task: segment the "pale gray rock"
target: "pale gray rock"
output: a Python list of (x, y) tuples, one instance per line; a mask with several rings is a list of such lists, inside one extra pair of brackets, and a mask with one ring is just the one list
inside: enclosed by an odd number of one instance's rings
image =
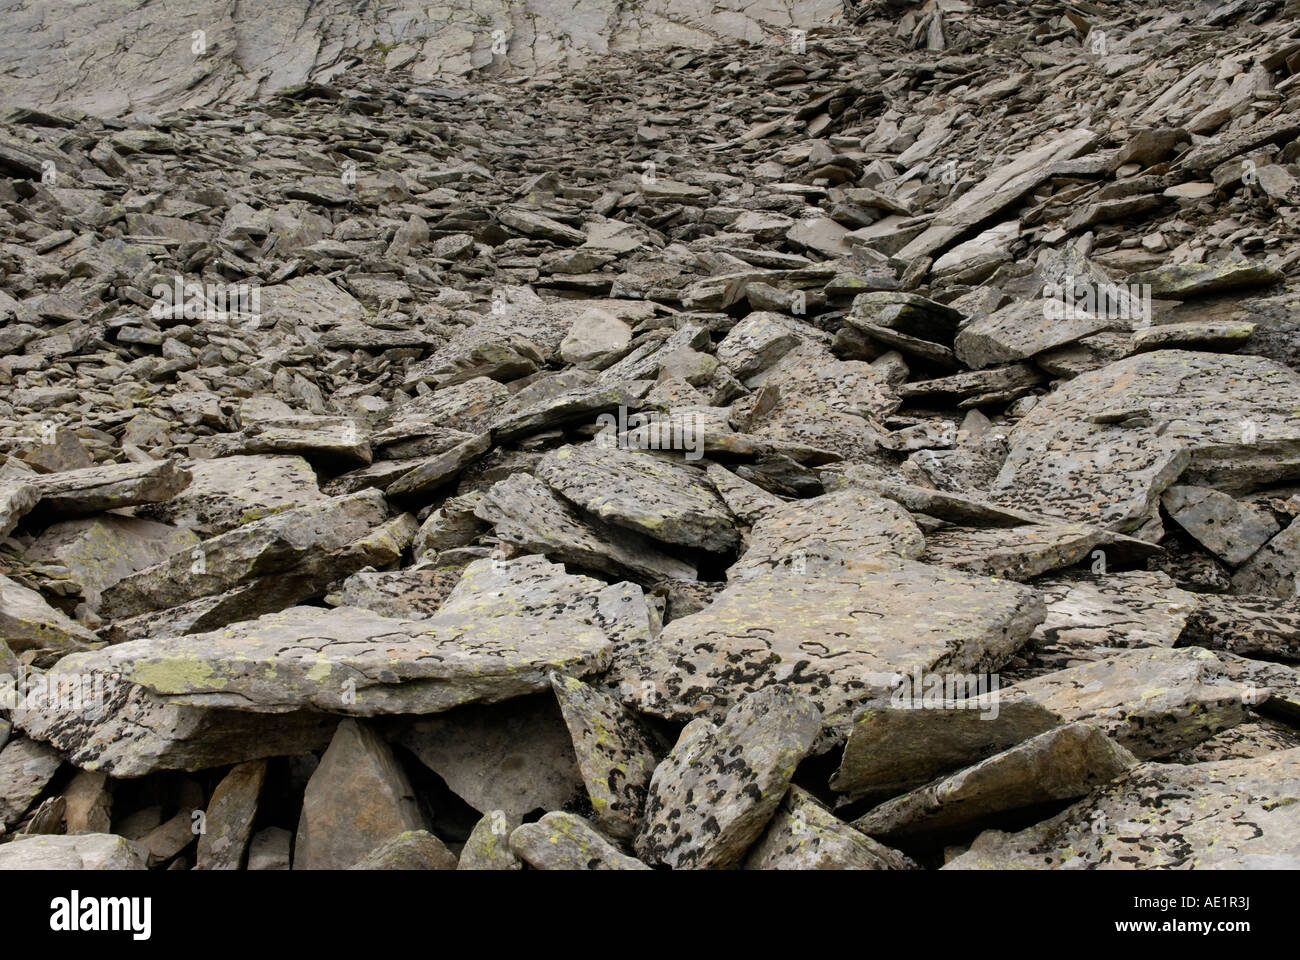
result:
[(703, 470), (665, 456), (622, 449), (609, 442), (596, 442), (554, 450), (538, 465), (537, 475), (565, 498), (606, 523), (637, 532), (662, 543), (720, 552), (734, 548), (738, 539), (731, 514), (706, 479)]
[(435, 835), (424, 830), (414, 830), (399, 834), (383, 843), (348, 869), (354, 870), (453, 870), (457, 868), (457, 858)]
[(853, 822), (853, 826), (871, 836), (893, 838), (960, 829), (994, 814), (1082, 796), (1096, 786), (1111, 781), (1139, 762), (1130, 752), (1087, 723), (1073, 723), (1052, 729), (957, 773), (880, 804)]
[(967, 852), (948, 863), (944, 869), (1283, 869), (1300, 865), (1300, 847), (1289, 805), (1275, 803), (1275, 798), (1295, 795), (1300, 786), (1300, 748), (1275, 752), (1263, 757), (1183, 765), (1142, 763), (1053, 818), (1014, 834), (993, 830), (980, 834)]
[(792, 785), (761, 838), (751, 847), (743, 864), (745, 870), (915, 870), (917, 865), (904, 855), (878, 842), (835, 817), (804, 790)]
[(1163, 493), (1161, 503), (1172, 519), (1200, 543), (1227, 563), (1236, 567), (1246, 561), (1278, 532), (1278, 524), (1261, 509), (1239, 502), (1226, 494), (1210, 488), (1181, 485), (1174, 485)]
[(471, 806), (483, 812), (500, 809), (509, 818), (517, 819), (537, 809), (560, 809), (582, 794), (583, 786), (569, 732), (553, 699), (547, 694), (486, 706), (470, 705), (435, 716), (400, 721), (388, 734), (392, 741), (404, 747), (444, 780), (449, 788)]
[(39, 836), (19, 838), (0, 847), (0, 870), (147, 870), (148, 852), (142, 845), (121, 836), (105, 833), (91, 833), (72, 836)]

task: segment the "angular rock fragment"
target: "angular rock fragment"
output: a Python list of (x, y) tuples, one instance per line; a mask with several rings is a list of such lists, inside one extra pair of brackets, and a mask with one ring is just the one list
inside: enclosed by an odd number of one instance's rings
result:
[(343, 869), (352, 866), (380, 845), (408, 831), (424, 829), (425, 825), (409, 780), (384, 740), (370, 728), (354, 720), (342, 720), (307, 786), (294, 847), (293, 869)]
[(132, 463), (90, 467), (33, 477), (31, 482), (40, 492), (40, 509), (54, 515), (71, 516), (90, 514), (112, 509), (168, 500), (189, 485), (191, 475), (170, 461), (137, 464)]
[(266, 760), (258, 760), (237, 765), (223, 778), (214, 791), (208, 805), (204, 822), (204, 831), (199, 838), (196, 862), (196, 869), (237, 870), (243, 865), (261, 792), (266, 777)]
[(383, 843), (365, 857), (349, 868), (353, 870), (454, 870), (457, 866), (457, 859), (437, 837), (427, 831), (415, 830), (399, 834)]
[(1289, 805), (1277, 803), (1275, 798), (1295, 795), (1300, 777), (1300, 749), (1290, 749), (1255, 758), (1183, 765), (1143, 763), (1055, 817), (1013, 835), (990, 830), (977, 837), (968, 852), (949, 862), (944, 869), (1226, 869), (1287, 869), (1300, 864), (1300, 850)]
[(635, 845), (642, 858), (678, 869), (723, 869), (737, 865), (771, 819), (787, 789), (795, 767), (811, 747), (821, 729), (821, 713), (812, 703), (786, 687), (772, 686), (739, 701), (717, 727), (702, 717), (690, 722), (651, 780), (644, 820)]
[(650, 868), (640, 861), (622, 853), (578, 815), (557, 811), (546, 814), (538, 822), (519, 826), (510, 834), (510, 849), (522, 860), (535, 869), (550, 870), (646, 870)]
[(964, 673), (998, 668), (1021, 646), (1046, 613), (1037, 594), (1025, 586), (950, 571), (882, 554), (819, 566), (811, 560), (804, 575), (780, 568), (733, 580), (704, 611), (669, 623), (654, 644), (618, 660), (613, 674), (636, 690), (647, 683), (652, 693), (641, 706), (646, 712), (679, 719), (704, 714), (719, 718), (748, 694), (771, 685), (786, 684), (819, 705), (831, 729), (846, 728), (855, 709), (891, 690), (895, 674), (944, 669)]
[(1085, 722), (1056, 727), (962, 771), (885, 802), (853, 822), (854, 827), (875, 837), (898, 837), (958, 829), (992, 814), (1085, 795), (1096, 785), (1108, 782), (1138, 763), (1131, 753)]
[(573, 678), (552, 676), (552, 685), (572, 739), (578, 765), (599, 826), (613, 838), (629, 838), (637, 832), (650, 781), (657, 763), (655, 746), (632, 715), (614, 699)]
[(750, 849), (742, 867), (749, 870), (814, 869), (853, 870), (899, 870), (916, 869), (916, 865), (904, 855), (874, 840), (824, 809), (809, 793), (792, 785), (763, 835)]

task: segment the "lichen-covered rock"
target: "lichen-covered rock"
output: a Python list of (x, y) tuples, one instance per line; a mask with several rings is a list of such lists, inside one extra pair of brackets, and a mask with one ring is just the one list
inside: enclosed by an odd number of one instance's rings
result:
[(354, 608), (291, 608), (204, 634), (136, 640), (61, 660), (59, 672), (118, 674), (123, 680), (183, 704), (269, 712), (315, 709), (365, 716), (381, 713), (433, 713), (466, 703), (506, 699), (546, 688), (550, 669), (583, 673), (604, 667), (611, 648), (610, 640), (593, 627), (563, 619), (553, 624), (526, 616), (472, 617), (445, 612), (423, 621), (388, 618)]
[(634, 690), (648, 689), (639, 706), (645, 712), (680, 719), (705, 714), (718, 718), (747, 694), (773, 684), (787, 684), (820, 706), (831, 729), (844, 730), (856, 708), (890, 691), (895, 674), (940, 669), (961, 672), (995, 670), (1023, 644), (1046, 613), (1037, 592), (1018, 584), (978, 577), (880, 554), (820, 566), (811, 556), (803, 575), (784, 568), (735, 579), (703, 611), (668, 623), (655, 643), (618, 660), (612, 674)]
[(156, 463), (132, 463), (95, 466), (32, 477), (30, 483), (38, 489), (40, 496), (38, 507), (42, 512), (58, 516), (79, 516), (112, 509), (165, 501), (182, 491), (190, 481), (190, 474), (169, 460)]
[(29, 739), (17, 739), (10, 742), (0, 750), (0, 826), (11, 826), (17, 822), (49, 784), (62, 765), (62, 760), (58, 753), (45, 744)]
[(523, 870), (523, 864), (510, 847), (510, 835), (519, 825), (518, 820), (513, 820), (502, 810), (489, 810), (475, 825), (461, 852), (457, 870)]
[(637, 832), (651, 779), (658, 761), (654, 744), (633, 715), (614, 699), (573, 677), (552, 676), (552, 686), (571, 737), (578, 765), (599, 826), (613, 838), (629, 838)]
[(437, 837), (425, 830), (412, 830), (400, 834), (386, 841), (349, 868), (353, 870), (453, 870), (457, 868), (457, 858)]
[[(1300, 465), (1276, 458), (1267, 443), (1300, 440), (1300, 413), (1283, 398), (1300, 392), (1300, 373), (1261, 358), (1171, 350), (1136, 355), (1073, 379), (1039, 402), (1011, 431), (1009, 455), (991, 491), (996, 502), (1118, 530), (1131, 530), (1151, 515), (1164, 491), (1188, 471), (1185, 481), (1215, 486), (1258, 485), (1300, 475)], [(1144, 409), (1150, 415), (1111, 423), (1111, 413)]]
[[(133, 684), (115, 682), (111, 676), (71, 674), (78, 683), (89, 683), (90, 699), (30, 697), (13, 714), (14, 724), (33, 738), (45, 741), (65, 754), (70, 762), (84, 769), (100, 771), (119, 778), (139, 777), (162, 770), (193, 771), (267, 757), (299, 755), (326, 747), (337, 718), (308, 711), (260, 715), (240, 709), (209, 709), (176, 703)], [(93, 696), (97, 683), (103, 688), (103, 699)]]
[(831, 551), (853, 556), (887, 553), (911, 559), (919, 558), (925, 547), (925, 538), (908, 513), (894, 502), (862, 489), (849, 489), (774, 507), (754, 523), (745, 552), (727, 574), (732, 579), (747, 576), (756, 571), (805, 563), (809, 551), (820, 555)]
[(724, 869), (738, 865), (752, 843), (759, 837), (781, 801), (800, 760), (806, 755), (821, 730), (821, 713), (808, 699), (786, 687), (773, 685), (739, 701), (716, 727), (703, 717), (690, 722), (665, 760), (657, 767), (651, 781), (643, 825), (634, 845), (644, 859), (679, 869)]
[(903, 854), (880, 843), (834, 816), (805, 791), (792, 785), (761, 838), (751, 847), (743, 865), (746, 870), (899, 870), (916, 869), (916, 864)]
[(1287, 527), (1270, 539), (1243, 564), (1233, 576), (1233, 587), (1238, 593), (1269, 596), (1287, 599), (1295, 599), (1300, 596), (1300, 520), (1293, 520)]
[(190, 484), (170, 499), (136, 508), (137, 515), (189, 529), (204, 538), (215, 536), (267, 516), (327, 499), (319, 488), (315, 474), (306, 460), (298, 456), (250, 455), (225, 457), (184, 462), (184, 468), (192, 477)]
[(13, 530), (21, 519), (36, 505), (40, 498), (40, 489), (34, 484), (7, 482), (0, 485), (0, 539), (7, 537)]
[(501, 704), (464, 706), (435, 716), (405, 718), (387, 731), (389, 739), (407, 749), (447, 784), (448, 788), (472, 807), (481, 811), (502, 810), (508, 818), (518, 819), (538, 809), (558, 809), (581, 797), (583, 786), (569, 732), (551, 695), (547, 694), (518, 697)]
[(538, 822), (520, 825), (510, 834), (510, 849), (522, 860), (534, 869), (551, 870), (646, 870), (650, 868), (641, 861), (623, 854), (581, 817), (567, 812), (556, 811), (545, 814)]
[(46, 602), (39, 593), (21, 585), (6, 577), (0, 575), (0, 636), (15, 652), (35, 651), (39, 654), (59, 654), (88, 649), (98, 641), (95, 634)]
[(104, 593), (103, 614), (122, 619), (226, 591), (250, 577), (286, 571), (306, 561), (336, 553), (384, 523), (388, 510), (382, 494), (373, 489), (325, 500), (267, 516), (201, 542), (190, 551), (179, 553), (120, 580)]
[(926, 562), (970, 573), (1019, 581), (1028, 580), (1055, 569), (1074, 565), (1090, 554), (1093, 548), (1109, 540), (1106, 530), (1086, 524), (1046, 524), (1009, 527), (974, 528), (947, 526), (927, 534), (921, 559)]
[(524, 474), (514, 474), (492, 486), (475, 509), (475, 515), (494, 526), (497, 537), (525, 553), (541, 554), (589, 569), (630, 576), (643, 583), (651, 583), (664, 579), (697, 579), (694, 566), (663, 551), (649, 539), (631, 531), (614, 533), (604, 526), (582, 518), (541, 480)]
[(1096, 574), (1079, 574), (1035, 580), (1034, 585), (1045, 597), (1048, 617), (1037, 628), (1023, 653), (1038, 671), (1050, 671), (1104, 658), (1124, 649), (1147, 646), (1171, 647), (1183, 640), (1184, 630), (1208, 597), (1181, 590), (1165, 573), (1138, 571), (1116, 571)]
[(956, 830), (998, 813), (1081, 796), (1098, 784), (1108, 782), (1139, 762), (1130, 752), (1087, 723), (1073, 723), (1054, 728), (958, 772), (879, 805), (853, 822), (854, 827), (873, 836), (889, 838)]
[(389, 747), (375, 731), (355, 720), (342, 720), (307, 785), (294, 850), (293, 869), (346, 869), (361, 860), (382, 844), (408, 831), (425, 829), (426, 825), (409, 779)]
[(1162, 505), (1176, 523), (1205, 547), (1230, 565), (1236, 566), (1243, 563), (1279, 531), (1278, 524), (1262, 510), (1239, 502), (1227, 494), (1210, 488), (1176, 484), (1165, 491), (1161, 499)]
[(1246, 719), (1246, 707), (1263, 700), (1262, 692), (1225, 678), (1222, 663), (1212, 652), (1196, 648), (1176, 649), (1154, 646), (1123, 651), (1105, 659), (1050, 673), (1006, 688), (1002, 695), (1024, 694), (1068, 721), (1087, 721), (1143, 759), (1161, 757), (1205, 739)]
[(738, 540), (733, 518), (700, 469), (664, 456), (621, 449), (611, 443), (600, 442), (564, 447), (552, 452), (539, 465), (536, 474), (562, 496), (610, 525), (630, 529), (662, 543), (720, 552), (733, 548)]
[(176, 553), (191, 550), (200, 540), (190, 531), (137, 518), (106, 514), (98, 516), (64, 521), (48, 527), (24, 554), (24, 559), (31, 563), (56, 564), (67, 569), (72, 580), (81, 586), (83, 595), (92, 605), (97, 605), (101, 592), (135, 572), (161, 562)]
[(1300, 747), (1253, 758), (1182, 765), (1142, 763), (1054, 817), (1013, 835), (993, 830), (980, 834), (967, 852), (946, 864), (947, 869), (1293, 869), (1300, 864), (1300, 842), (1293, 802), (1284, 801), (1300, 793)]

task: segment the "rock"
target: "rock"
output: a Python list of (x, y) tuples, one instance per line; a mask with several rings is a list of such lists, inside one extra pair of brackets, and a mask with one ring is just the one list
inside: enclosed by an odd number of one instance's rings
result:
[(747, 694), (773, 684), (788, 684), (820, 706), (830, 729), (845, 729), (855, 709), (891, 688), (894, 674), (941, 669), (963, 672), (995, 669), (1021, 646), (1046, 613), (1036, 593), (1025, 586), (967, 575), (881, 554), (821, 566), (811, 557), (803, 574), (777, 569), (733, 580), (704, 611), (669, 623), (654, 644), (618, 661), (615, 674), (635, 690), (648, 683), (653, 694), (641, 708), (649, 713), (679, 719), (705, 714), (718, 718)]
[(1245, 562), (1279, 530), (1277, 523), (1261, 510), (1238, 502), (1226, 494), (1210, 488), (1181, 485), (1169, 487), (1162, 495), (1161, 503), (1172, 519), (1206, 548), (1234, 567)]
[(49, 784), (62, 764), (59, 754), (44, 744), (28, 739), (10, 741), (0, 752), (0, 824), (13, 827)]
[(850, 488), (845, 490), (772, 508), (753, 524), (746, 551), (727, 573), (732, 580), (763, 570), (788, 567), (797, 573), (800, 566), (807, 567), (808, 555), (854, 557), (883, 552), (914, 560), (925, 550), (926, 540), (908, 513), (892, 501), (863, 490)]
[(40, 509), (58, 516), (75, 516), (96, 513), (107, 510), (168, 500), (189, 485), (191, 475), (168, 461), (158, 463), (136, 464), (116, 464), (92, 467), (33, 477), (31, 482), (40, 493)]
[(536, 474), (562, 496), (608, 524), (629, 529), (663, 543), (721, 552), (734, 547), (738, 538), (730, 514), (700, 470), (659, 455), (625, 450), (600, 442), (565, 447), (550, 453), (538, 466)]
[(657, 763), (655, 746), (634, 717), (614, 699), (571, 677), (552, 676), (552, 685), (572, 740), (578, 766), (599, 826), (611, 837), (625, 839), (636, 835), (649, 784)]
[(142, 845), (120, 836), (104, 833), (90, 833), (73, 836), (38, 836), (17, 839), (0, 847), (0, 870), (145, 870), (148, 853)]
[(288, 571), (314, 562), (338, 565), (336, 554), (385, 522), (387, 507), (379, 491), (367, 490), (351, 495), (328, 499), (267, 516), (203, 541), (190, 552), (177, 554), (118, 581), (104, 593), (104, 615), (116, 618), (129, 617), (225, 591), (253, 576)]
[(290, 853), (293, 835), (290, 831), (277, 827), (269, 827), (255, 833), (249, 845), (248, 862), (248, 870), (291, 870), (291, 857)]
[(92, 606), (97, 606), (100, 593), (133, 573), (164, 561), (174, 554), (189, 551), (199, 543), (199, 538), (189, 531), (136, 518), (108, 515), (59, 522), (47, 528), (23, 555), (28, 562), (58, 564), (68, 569), (72, 580), (80, 585), (82, 594)]
[(662, 551), (649, 539), (629, 531), (613, 536), (604, 528), (582, 519), (538, 478), (515, 474), (494, 485), (475, 509), (475, 515), (494, 526), (497, 537), (524, 553), (540, 553), (586, 568), (618, 575), (628, 575), (647, 583), (669, 578), (696, 579), (696, 568)]
[(457, 868), (457, 859), (435, 835), (423, 830), (414, 830), (399, 834), (381, 844), (369, 854), (349, 868), (353, 870), (453, 870)]
[(51, 655), (89, 649), (99, 639), (91, 631), (48, 604), (37, 592), (26, 588), (6, 577), (0, 575), (0, 634), (11, 649), (20, 652), (32, 650), (41, 655)]
[[(1282, 366), (1256, 358), (1159, 350), (1134, 356), (1073, 379), (1034, 407), (1011, 431), (1009, 455), (992, 489), (992, 499), (1116, 530), (1129, 530), (1153, 512), (1157, 498), (1187, 470), (1184, 483), (1205, 483), (1218, 487), (1248, 482), (1252, 470), (1268, 469), (1264, 476), (1289, 475), (1285, 461), (1276, 468), (1264, 468), (1264, 462), (1276, 463), (1276, 457), (1241, 440), (1244, 430), (1291, 444), (1300, 428), (1300, 420), (1276, 401), (1300, 376)], [(1095, 423), (1091, 418), (1110, 410), (1148, 404), (1148, 398), (1155, 398), (1160, 424)]]
[(853, 827), (873, 836), (900, 837), (960, 829), (996, 813), (1083, 796), (1095, 786), (1111, 781), (1139, 762), (1132, 754), (1087, 723), (1074, 723), (1047, 731), (962, 771), (881, 804), (854, 822)]
[(293, 869), (344, 869), (360, 861), (379, 846), (408, 831), (422, 830), (426, 827), (410, 782), (388, 746), (378, 734), (355, 720), (341, 720), (329, 746), (308, 783), (294, 849)]
[(1054, 315), (1048, 307), (1062, 305), (1045, 299), (1011, 304), (985, 317), (976, 319), (957, 333), (953, 346), (957, 358), (965, 364), (976, 369), (1023, 360), (1104, 331), (1126, 328), (1126, 321), (1109, 319), (1103, 314), (1095, 315), (1081, 309), (1074, 310), (1064, 317)]
[(597, 629), (565, 620), (551, 626), (538, 618), (505, 615), (486, 619), (448, 612), (421, 621), (386, 618), (348, 606), (327, 611), (309, 607), (293, 607), (211, 633), (132, 641), (60, 661), (60, 671), (114, 674), (178, 703), (274, 712), (290, 709), (317, 709), (366, 716), (382, 713), (432, 713), (479, 700), (507, 699), (546, 687), (549, 669), (585, 672), (604, 666), (611, 644)]
[(40, 488), (28, 483), (7, 483), (0, 486), (0, 540), (11, 533), (23, 516), (31, 510), (40, 499)]
[(538, 822), (519, 826), (510, 834), (510, 849), (522, 860), (535, 869), (551, 870), (649, 870), (645, 863), (621, 853), (595, 830), (585, 819), (573, 814), (557, 811), (546, 814)]
[(821, 806), (809, 793), (792, 785), (763, 835), (750, 849), (743, 866), (749, 870), (812, 869), (895, 870), (916, 869), (916, 865), (904, 855), (883, 845), (841, 821)]
[(70, 835), (84, 833), (107, 833), (111, 825), (111, 815), (112, 799), (106, 774), (87, 771), (79, 771), (64, 791), (66, 832)]
[(519, 825), (518, 821), (512, 822), (502, 810), (493, 810), (486, 813), (473, 829), (461, 853), (457, 867), (460, 870), (523, 870), (523, 864), (510, 847), (510, 835)]
[(1258, 758), (1183, 765), (1143, 763), (1055, 817), (1013, 835), (991, 830), (980, 834), (967, 852), (948, 863), (944, 869), (1180, 868), (1187, 869), (1292, 868), (1300, 859), (1290, 815), (1267, 799), (1290, 792), (1300, 761), (1300, 749), (1289, 749)]
[(205, 830), (199, 837), (196, 865), (196, 869), (237, 870), (243, 866), (261, 791), (266, 778), (266, 760), (257, 760), (237, 765), (223, 778), (214, 791), (208, 805), (204, 822)]
[(1240, 593), (1270, 596), (1293, 599), (1300, 595), (1300, 521), (1293, 520), (1287, 527), (1270, 539), (1241, 566), (1233, 577), (1233, 588)]
[(193, 478), (186, 488), (168, 500), (138, 508), (136, 514), (192, 530), (201, 537), (215, 536), (264, 517), (326, 499), (319, 489), (315, 475), (307, 461), (298, 456), (233, 456), (185, 462), (185, 468)]
[(406, 719), (388, 733), (391, 739), (413, 753), (427, 767), (439, 775), (453, 792), (479, 811), (502, 810), (507, 818), (519, 819), (535, 810), (564, 807), (583, 791), (570, 734), (550, 695), (538, 695), (489, 706), (469, 705), (437, 716)]
[(787, 789), (795, 767), (811, 747), (821, 728), (821, 712), (807, 700), (783, 686), (772, 686), (739, 701), (717, 727), (702, 717), (690, 722), (665, 760), (657, 767), (650, 784), (644, 820), (635, 845), (642, 858), (678, 869), (723, 869), (738, 865), (773, 815)]

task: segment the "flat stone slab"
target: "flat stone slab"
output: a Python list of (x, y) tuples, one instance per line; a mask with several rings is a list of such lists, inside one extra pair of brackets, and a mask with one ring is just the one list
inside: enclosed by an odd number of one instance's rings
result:
[(748, 538), (748, 549), (727, 573), (733, 579), (780, 566), (806, 566), (808, 553), (826, 557), (832, 552), (847, 556), (887, 553), (911, 559), (917, 559), (925, 549), (926, 539), (907, 511), (894, 502), (860, 488), (850, 488), (818, 497), (770, 507), (754, 524)]
[(1095, 547), (1110, 540), (1106, 530), (1082, 523), (1068, 524), (1023, 525), (1012, 527), (946, 527), (932, 531), (926, 536), (925, 549), (920, 558), (926, 562), (971, 573), (1020, 581), (1027, 580), (1058, 568), (1071, 566), (1087, 558)]
[(1230, 565), (1236, 566), (1245, 562), (1278, 532), (1278, 523), (1262, 509), (1241, 503), (1229, 495), (1208, 487), (1176, 485), (1165, 490), (1160, 501), (1172, 519), (1203, 546)]
[(634, 845), (643, 859), (678, 869), (724, 869), (738, 864), (751, 844), (757, 840), (780, 804), (798, 763), (808, 753), (821, 728), (821, 712), (802, 695), (784, 686), (771, 686), (737, 702), (717, 727), (702, 717), (689, 723), (665, 760), (656, 769), (650, 785), (643, 825)]
[(538, 466), (536, 474), (566, 499), (609, 524), (627, 528), (664, 543), (713, 551), (727, 551), (739, 542), (734, 518), (707, 480), (703, 470), (664, 456), (621, 449), (609, 442), (599, 442), (563, 447), (548, 454)]
[(1278, 801), (1300, 795), (1300, 747), (1253, 758), (1191, 764), (1142, 763), (1055, 817), (1013, 835), (992, 829), (980, 834), (967, 852), (949, 862), (944, 869), (1295, 869), (1300, 866), (1300, 827), (1292, 803)]
[(475, 701), (503, 700), (546, 688), (551, 669), (583, 674), (605, 667), (611, 642), (595, 628), (572, 622), (548, 623), (534, 618), (505, 616), (486, 619), (446, 613), (424, 621), (389, 618), (355, 608), (294, 607), (200, 635), (136, 640), (61, 660), (59, 672), (114, 673), (153, 692), (192, 705), (269, 712), (312, 709), (362, 716), (384, 713), (432, 713)]
[(193, 530), (199, 536), (210, 537), (273, 514), (327, 499), (319, 488), (315, 473), (305, 458), (288, 455), (249, 455), (185, 461), (183, 467), (192, 477), (190, 484), (170, 499), (136, 508), (136, 515)]
[(966, 769), (881, 804), (853, 822), (854, 827), (873, 836), (893, 838), (960, 829), (994, 814), (1082, 796), (1099, 784), (1108, 782), (1138, 763), (1136, 757), (1091, 725), (1076, 723), (1056, 727)]
[(59, 835), (44, 835), (21, 838), (0, 846), (0, 870), (147, 870), (148, 851), (140, 844), (118, 835), (99, 833), (69, 836)]
[(151, 613), (202, 597), (221, 593), (252, 577), (285, 571), (305, 562), (327, 558), (381, 526), (387, 518), (388, 506), (381, 492), (367, 489), (358, 493), (314, 502), (253, 521), (204, 541), (189, 551), (173, 554), (165, 560), (123, 578), (103, 592), (103, 612), (106, 617), (122, 618)]
[(132, 463), (103, 465), (34, 476), (30, 482), (40, 493), (39, 510), (58, 516), (75, 516), (167, 500), (183, 490), (190, 483), (190, 474), (171, 461), (161, 461), (154, 463)]
[(745, 695), (773, 684), (788, 684), (820, 706), (831, 728), (845, 729), (857, 707), (890, 693), (896, 674), (937, 669), (965, 672), (996, 669), (1024, 643), (1046, 612), (1037, 592), (1019, 584), (974, 576), (881, 554), (821, 568), (811, 564), (803, 576), (787, 570), (759, 572), (732, 582), (701, 612), (670, 622), (654, 644), (620, 659), (611, 674), (638, 689), (647, 682), (654, 693), (639, 706), (647, 712), (681, 720), (702, 713), (718, 717)]
[(516, 821), (538, 809), (557, 809), (568, 806), (583, 795), (583, 786), (570, 733), (550, 693), (545, 693), (496, 704), (472, 704), (432, 716), (404, 719), (388, 729), (388, 738), (406, 748), (446, 783), (448, 788), (472, 807), (483, 812), (498, 810)]
[[(1211, 478), (1210, 484), (1221, 489), (1230, 481), (1257, 485), (1284, 480), (1300, 466), (1274, 454), (1267, 443), (1300, 441), (1300, 411), (1286, 398), (1300, 395), (1300, 373), (1260, 357), (1158, 350), (1123, 359), (1069, 381), (1038, 402), (1009, 434), (1010, 451), (990, 493), (995, 502), (1122, 531), (1134, 529), (1153, 513), (1164, 490), (1176, 482), (1184, 470)], [(1148, 410), (1149, 416), (1110, 423), (1110, 411)]]
[(630, 838), (637, 832), (650, 781), (658, 762), (655, 745), (635, 717), (613, 698), (574, 678), (552, 676), (552, 686), (571, 737), (579, 768), (598, 823), (605, 832), (616, 838)]
[(541, 480), (525, 474), (514, 474), (492, 486), (474, 509), (475, 516), (494, 525), (497, 537), (524, 553), (542, 554), (589, 569), (620, 575), (628, 575), (643, 583), (653, 583), (663, 579), (697, 579), (696, 567), (665, 552), (650, 539), (629, 531), (613, 532), (609, 527), (584, 519)]

